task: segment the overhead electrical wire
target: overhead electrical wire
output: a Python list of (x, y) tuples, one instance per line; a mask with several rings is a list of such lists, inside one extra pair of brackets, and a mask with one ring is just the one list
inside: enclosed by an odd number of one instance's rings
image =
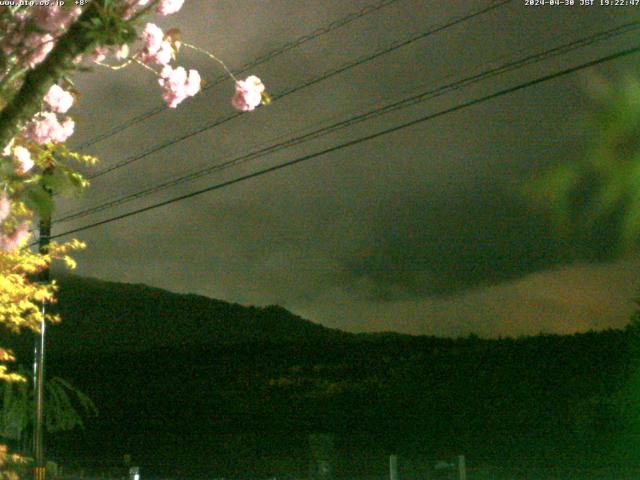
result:
[(499, 66), (436, 88), (427, 90), (403, 99), (315, 130), (288, 140), (249, 153), (224, 162), (209, 166), (199, 170), (109, 201), (102, 204), (66, 214), (59, 218), (54, 219), (54, 223), (62, 223), (112, 208), (149, 195), (205, 176), (276, 152), (354, 125), (378, 116), (411, 106), (416, 104), (474, 84), (499, 75), (572, 51), (632, 30), (640, 28), (640, 21), (635, 21), (567, 43), (517, 60), (505, 63)]
[[(440, 32), (512, 2), (514, 0), (498, 0), (487, 6), (475, 11), (449, 19), (446, 23), (431, 27), (426, 31), (413, 36), (407, 39), (397, 41), (386, 47), (330, 70), (301, 84), (295, 86), (272, 97), (273, 101), (280, 99), (350, 69), (434, 34)], [(155, 146), (145, 152), (124, 160), (86, 177), (89, 181), (106, 174), (135, 162), (161, 150), (226, 122), (241, 115), (241, 112), (234, 112), (185, 135)], [(285, 46), (255, 61), (267, 61), (260, 59), (273, 58), (276, 52), (289, 50), (309, 39), (314, 38), (312, 33), (293, 42), (289, 46)], [(398, 0), (386, 0), (370, 8), (372, 12)], [(359, 18), (370, 12), (365, 8), (353, 15), (353, 19)], [(347, 23), (348, 16), (335, 23), (341, 27)], [(325, 33), (339, 27), (330, 28), (331, 25), (321, 30)], [(123, 127), (120, 131), (129, 127)], [(137, 122), (136, 118), (131, 120)]]
[[(377, 3), (365, 6), (360, 10), (349, 14), (343, 17), (283, 45), (240, 67), (235, 73), (242, 74), (291, 50), (302, 45), (307, 42), (313, 40), (340, 28), (358, 19), (375, 12), (387, 6), (400, 1), (398, 0), (383, 0)], [(81, 150), (107, 139), (168, 109), (167, 105), (163, 105), (149, 110), (114, 127), (109, 131), (96, 136), (78, 146), (78, 150)], [(205, 91), (223, 82), (228, 80), (228, 75), (224, 74), (211, 81), (206, 83), (202, 90)]]
[[(479, 10), (474, 11), (463, 16), (456, 17), (443, 24), (430, 28), (426, 31), (422, 32), (407, 39), (398, 41), (373, 53), (364, 56), (323, 73), (301, 84), (295, 86), (278, 94), (272, 95), (272, 100), (276, 101), (294, 93), (316, 84), (350, 69), (361, 65), (389, 53), (414, 43), (427, 37), (448, 29), (454, 26), (489, 12), (495, 9), (512, 2), (514, 0), (501, 0)], [(131, 164), (159, 151), (218, 126), (243, 114), (242, 112), (234, 112), (171, 140), (152, 147), (143, 152), (109, 166), (87, 177), (88, 180), (92, 180)]]
[(483, 96), (474, 99), (440, 111), (426, 115), (410, 121), (324, 149), (298, 158), (245, 175), (209, 186), (192, 192), (105, 219), (68, 230), (51, 236), (52, 239), (76, 233), (110, 223), (142, 213), (232, 185), (276, 171), (313, 159), (405, 129), (466, 108), (536, 85), (588, 68), (628, 56), (640, 52), (640, 46), (624, 50), (572, 67), (565, 69)]

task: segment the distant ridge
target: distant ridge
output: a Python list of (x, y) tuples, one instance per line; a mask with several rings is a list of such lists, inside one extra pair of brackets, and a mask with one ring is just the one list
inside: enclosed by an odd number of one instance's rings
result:
[[(160, 348), (211, 345), (226, 345), (242, 343), (315, 343), (347, 341), (357, 335), (321, 326), (302, 318), (279, 306), (248, 307), (192, 294), (178, 294), (140, 284), (119, 283), (69, 275), (55, 276), (60, 286), (56, 308), (63, 320), (62, 324), (49, 326), (47, 334), (47, 345), (50, 353), (79, 353), (88, 352), (103, 353), (150, 350)], [(30, 335), (21, 335), (17, 340), (19, 349), (30, 348)]]
[[(260, 465), (263, 479), (274, 474), (272, 459), (284, 459), (286, 468), (298, 464), (297, 478), (304, 477), (308, 462), (307, 433), (333, 432), (341, 449), (343, 459), (359, 458), (368, 465), (374, 464), (370, 452), (377, 447), (381, 467), (389, 451), (428, 452), (441, 458), (463, 451), (471, 458), (518, 465), (554, 466), (627, 465), (640, 449), (640, 343), (637, 328), (576, 334), (494, 339), (413, 336), (394, 333), (352, 334), (314, 324), (278, 307), (248, 307), (194, 295), (181, 295), (154, 288), (68, 276), (60, 278), (59, 308), (64, 323), (48, 328), (46, 374), (66, 379), (95, 401), (100, 417), (87, 420), (87, 429), (49, 437), (48, 450), (64, 463), (87, 457), (101, 463), (108, 455), (117, 465), (128, 451), (147, 472), (160, 462), (187, 470), (197, 465), (205, 479), (214, 471), (227, 478), (247, 478), (235, 466)], [(16, 336), (23, 343), (17, 359), (26, 364), (33, 358), (32, 335)], [(345, 464), (345, 478), (364, 478), (358, 464)], [(612, 455), (612, 437), (620, 444)], [(575, 472), (556, 478), (576, 478)], [(371, 471), (371, 479), (385, 474)]]

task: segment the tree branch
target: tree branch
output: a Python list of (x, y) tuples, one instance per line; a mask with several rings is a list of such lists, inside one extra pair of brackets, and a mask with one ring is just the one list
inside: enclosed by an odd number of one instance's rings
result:
[(99, 16), (98, 2), (92, 1), (79, 18), (59, 40), (53, 49), (43, 62), (25, 75), (25, 79), (20, 89), (10, 102), (0, 113), (0, 149), (9, 143), (30, 119), (41, 110), (41, 102), (51, 85), (59, 79), (63, 73), (72, 69), (74, 65), (74, 59), (88, 50), (95, 44), (95, 38), (88, 26), (92, 18)]

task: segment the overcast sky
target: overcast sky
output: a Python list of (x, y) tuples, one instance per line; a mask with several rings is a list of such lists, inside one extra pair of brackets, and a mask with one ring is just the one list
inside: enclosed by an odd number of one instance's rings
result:
[[(177, 292), (191, 292), (249, 305), (279, 304), (315, 322), (351, 331), (393, 330), (419, 334), (491, 336), (580, 331), (626, 325), (640, 281), (640, 262), (636, 259), (571, 263), (557, 255), (557, 246), (543, 219), (533, 215), (516, 190), (524, 179), (546, 166), (578, 158), (589, 135), (582, 120), (589, 107), (588, 85), (594, 77), (613, 79), (638, 72), (636, 55), (541, 84), (224, 188), (75, 234), (90, 246), (79, 258), (78, 274), (116, 281), (143, 283)], [(526, 6), (524, 0), (513, 1), (285, 95), (268, 107), (233, 118), (95, 179), (83, 199), (60, 201), (58, 214), (83, 210), (330, 125), (374, 109), (640, 18), (640, 7)], [(224, 59), (233, 71), (308, 34), (327, 31), (251, 69), (276, 96), (350, 63), (492, 5), (490, 1), (188, 0), (181, 14), (156, 20), (160, 26), (181, 28), (184, 40), (204, 48)], [(527, 66), (366, 121), (107, 210), (53, 226), (60, 233), (359, 138), (553, 72), (635, 46), (638, 29)], [(76, 77), (82, 96), (73, 112), (79, 121), (74, 143), (79, 146), (162, 104), (154, 76), (140, 67), (117, 72), (101, 69)], [(177, 110), (165, 110), (84, 149), (101, 157), (100, 170), (177, 139), (233, 113), (230, 103), (234, 83), (229, 79), (183, 103)], [(214, 61), (185, 49), (176, 63), (199, 70), (207, 81), (224, 73)]]

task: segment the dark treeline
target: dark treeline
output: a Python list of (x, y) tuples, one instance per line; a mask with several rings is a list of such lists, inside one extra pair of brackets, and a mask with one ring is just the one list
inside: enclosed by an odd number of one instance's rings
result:
[[(395, 452), (415, 467), (460, 453), (467, 455), (470, 466), (484, 464), (528, 468), (627, 468), (640, 467), (640, 338), (637, 327), (561, 336), (555, 335), (489, 340), (472, 336), (456, 339), (386, 334), (353, 334), (327, 329), (300, 318), (280, 307), (244, 307), (193, 295), (179, 295), (146, 287), (72, 278), (63, 279), (59, 307), (65, 323), (49, 329), (47, 375), (64, 377), (95, 400), (100, 416), (87, 420), (84, 431), (48, 435), (47, 454), (68, 465), (85, 463), (92, 468), (120, 464), (126, 452), (149, 471), (186, 477), (188, 473), (212, 476), (306, 474), (309, 434), (323, 432), (334, 434), (337, 472), (345, 476), (370, 474), (383, 475), (387, 471), (385, 456)], [(17, 346), (20, 359), (28, 364), (31, 355), (30, 340), (25, 334)]]
[(61, 357), (50, 360), (49, 370), (67, 376), (95, 400), (102, 412), (83, 435), (92, 435), (99, 446), (107, 431), (110, 438), (126, 439), (120, 450), (134, 450), (141, 457), (147, 457), (155, 441), (162, 443), (169, 437), (207, 452), (193, 460), (223, 468), (244, 465), (274, 449), (273, 457), (304, 464), (299, 454), (308, 432), (333, 432), (352, 458), (366, 459), (373, 451), (379, 451), (378, 459), (391, 452), (445, 457), (459, 451), (481, 461), (532, 465), (636, 465), (640, 427), (637, 334), (631, 330), (496, 340), (362, 336), (340, 344), (249, 344), (212, 348), (165, 349), (114, 356)]

